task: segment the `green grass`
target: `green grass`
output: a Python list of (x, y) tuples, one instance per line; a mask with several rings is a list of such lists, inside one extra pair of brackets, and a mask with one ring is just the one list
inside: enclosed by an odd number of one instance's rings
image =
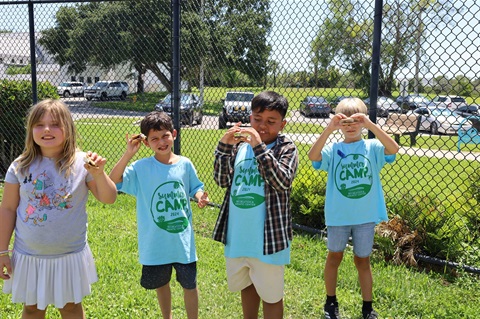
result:
[[(110, 206), (101, 204), (91, 198), (88, 204), (89, 220), (89, 241), (95, 256), (100, 281), (93, 285), (93, 293), (83, 301), (89, 318), (148, 318), (161, 317), (154, 292), (142, 289), (139, 284), (140, 270), (137, 259), (135, 209), (135, 200), (129, 195), (120, 195), (116, 203)], [(374, 277), (375, 305), (382, 318), (477, 318), (480, 308), (476, 298), (480, 287), (479, 277), (461, 273), (455, 278), (442, 272), (428, 273), (384, 262), (379, 253), (374, 253), (372, 260)], [(435, 194), (440, 200), (456, 205), (462, 205), (456, 202), (467, 186), (465, 182), (467, 175), (480, 168), (480, 161), (473, 162), (404, 155), (398, 155), (395, 163), (381, 171), (386, 197), (401, 196), (406, 192)], [(230, 293), (227, 289), (222, 245), (212, 240), (211, 236), (218, 209), (213, 207), (202, 210), (194, 208), (194, 220), (199, 258), (198, 267), (198, 282), (200, 293), (200, 318), (242, 318), (239, 293)], [(292, 263), (286, 268), (285, 318), (321, 318), (325, 292), (322, 274), (326, 251), (324, 240), (307, 234), (296, 234), (292, 248)], [(82, 138), (82, 149), (96, 151), (108, 158), (107, 171), (111, 169), (125, 149), (125, 133), (138, 132), (138, 118), (103, 118), (78, 120), (76, 124)], [(223, 134), (224, 130), (202, 130), (186, 128), (181, 130), (182, 142), (182, 154), (190, 158), (195, 165), (200, 178), (204, 182), (213, 202), (220, 203), (225, 192), (213, 183), (213, 152), (218, 141)], [(359, 288), (351, 254), (349, 250), (340, 269), (338, 295), (344, 318), (359, 318), (358, 313), (361, 305)], [(11, 304), (8, 295), (0, 294), (1, 319), (18, 318), (22, 306)], [(454, 148), (454, 142), (445, 136), (435, 137), (421, 136), (418, 147), (428, 148), (450, 143), (449, 149)], [(311, 145), (298, 143), (300, 166), (314, 178), (322, 172), (313, 171), (306, 155)], [(178, 284), (173, 283), (173, 300), (174, 317), (184, 318), (183, 298)], [(295, 124), (290, 132), (314, 133), (322, 129), (316, 124)], [(143, 147), (136, 158), (151, 156), (150, 151)], [(48, 318), (59, 318), (57, 311), (48, 310)]]
[[(87, 209), (89, 214), (89, 242), (95, 257), (99, 281), (92, 285), (92, 294), (83, 300), (88, 318), (160, 318), (161, 316), (154, 292), (145, 290), (139, 284), (141, 269), (137, 259), (135, 205), (135, 199), (128, 195), (119, 195), (117, 202), (109, 206), (90, 198)], [(474, 275), (462, 274), (455, 278), (437, 273), (428, 273), (390, 264), (382, 260), (379, 253), (374, 253), (372, 260), (374, 283), (375, 306), (382, 318), (477, 318), (480, 308), (477, 299), (480, 283)], [(200, 296), (200, 318), (241, 318), (240, 294), (229, 292), (226, 284), (225, 265), (222, 245), (212, 240), (211, 235), (219, 209), (211, 207), (201, 210), (194, 207), (194, 222), (199, 260), (198, 265), (198, 284)], [(323, 267), (327, 250), (323, 239), (307, 234), (297, 233), (292, 244), (291, 264), (287, 266), (285, 280), (285, 318), (321, 318), (325, 293), (323, 277)], [(345, 318), (360, 318), (361, 298), (351, 250), (347, 250), (344, 260), (340, 268), (337, 294), (341, 305), (341, 311)], [(21, 305), (11, 303), (9, 295), (0, 294), (1, 319), (20, 318)], [(173, 279), (172, 288), (174, 318), (185, 318), (181, 288)], [(47, 318), (61, 318), (51, 306), (47, 312)]]

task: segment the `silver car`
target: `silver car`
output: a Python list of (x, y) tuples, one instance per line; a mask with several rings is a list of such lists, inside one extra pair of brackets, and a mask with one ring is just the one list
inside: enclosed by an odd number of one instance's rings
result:
[(429, 132), (432, 134), (437, 134), (441, 133), (446, 134), (457, 134), (460, 124), (464, 118), (447, 108), (441, 107), (430, 106), (428, 107), (421, 107), (411, 111), (407, 112), (407, 114), (412, 114), (421, 115), (420, 130)]

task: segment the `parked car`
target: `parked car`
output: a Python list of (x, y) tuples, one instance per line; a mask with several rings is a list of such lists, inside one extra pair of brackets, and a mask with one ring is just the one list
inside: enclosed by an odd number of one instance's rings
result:
[(104, 101), (115, 97), (120, 99), (125, 100), (129, 92), (129, 88), (127, 82), (115, 81), (99, 81), (92, 86), (85, 89), (84, 95), (87, 100), (98, 99)]
[(463, 105), (465, 106), (461, 106), (453, 111), (463, 117), (467, 117), (472, 115), (476, 115), (477, 117), (480, 113), (479, 112), (479, 107), (476, 105)]
[(323, 117), (328, 118), (331, 111), (330, 103), (323, 97), (311, 96), (306, 96), (300, 104), (300, 113), (306, 116), (319, 116)]
[(431, 101), (438, 107), (446, 107), (453, 110), (463, 106), (468, 106), (468, 105), (466, 101), (463, 97), (447, 95), (448, 96), (437, 96)]
[(250, 122), (251, 106), (251, 102), (254, 97), (254, 92), (227, 92), (225, 97), (223, 100), (223, 108), (221, 113), (219, 116), (219, 129), (223, 129), (227, 127), (227, 122), (237, 122), (248, 123)]
[(421, 95), (410, 94), (405, 96), (400, 96), (396, 99), (396, 103), (400, 106), (403, 112), (407, 112), (407, 111), (416, 109), (422, 107), (426, 107), (430, 105), (431, 105), (431, 101), (427, 98)]
[[(383, 96), (379, 96), (377, 99), (377, 116), (380, 117), (388, 117), (389, 113), (401, 113), (402, 111), (400, 106), (392, 99), (388, 97)], [(369, 109), (370, 107), (370, 98), (368, 98), (364, 100), (364, 102)]]
[(57, 93), (61, 96), (67, 98), (71, 96), (83, 96), (84, 94), (85, 86), (83, 83), (79, 82), (75, 82), (71, 81), (73, 82), (61, 82), (57, 88)]
[(335, 114), (335, 109), (339, 102), (344, 99), (346, 98), (350, 98), (353, 96), (339, 96), (335, 98), (330, 102), (331, 109), (331, 113)]
[[(199, 97), (195, 94), (191, 93), (180, 93), (180, 121), (187, 125), (192, 126), (194, 122), (201, 124), (203, 120), (203, 105), (201, 105)], [(155, 105), (155, 110), (167, 112), (173, 119), (173, 94), (168, 94), (165, 98)]]
[(460, 124), (464, 118), (447, 108), (441, 107), (431, 106), (426, 107), (421, 107), (411, 111), (408, 111), (407, 114), (412, 114), (421, 115), (420, 130), (424, 131), (428, 131), (432, 134), (436, 134), (440, 133), (447, 134), (457, 134)]

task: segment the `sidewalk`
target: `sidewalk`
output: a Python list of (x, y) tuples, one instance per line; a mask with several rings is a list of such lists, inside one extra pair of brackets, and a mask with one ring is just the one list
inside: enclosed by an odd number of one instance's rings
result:
[[(480, 162), (480, 153), (464, 152), (453, 151), (447, 150), (435, 150), (419, 148), (403, 146), (400, 146), (399, 154), (414, 156), (425, 156), (431, 158), (441, 158), (461, 160), (476, 161)], [(284, 134), (293, 141), (310, 145), (314, 143), (319, 134), (286, 133)], [(338, 132), (331, 135), (328, 142), (339, 141), (343, 139), (343, 135)]]

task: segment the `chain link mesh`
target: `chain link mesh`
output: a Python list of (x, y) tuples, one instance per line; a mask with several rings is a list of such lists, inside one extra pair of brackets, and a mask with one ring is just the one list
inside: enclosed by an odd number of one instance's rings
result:
[[(212, 177), (214, 148), (225, 129), (241, 118), (248, 126), (248, 110), (241, 103), (229, 109), (229, 100), (246, 98), (263, 90), (275, 90), (288, 98), (290, 107), (284, 133), (297, 143), (300, 153), (299, 179), (307, 176), (307, 186), (325, 177), (311, 169), (306, 153), (329, 121), (341, 97), (354, 96), (364, 99), (371, 111), (369, 116), (380, 126), (396, 137), (401, 147), (396, 162), (381, 171), (390, 218), (399, 217), (407, 227), (406, 233), (417, 231), (424, 237), (416, 251), (480, 267), (479, 235), (480, 231), (478, 214), (480, 151), (478, 117), (473, 117), (478, 110), (479, 83), (479, 4), (472, 0), (460, 1), (383, 1), (378, 93), (376, 107), (370, 104), (374, 1), (347, 0), (316, 1), (258, 0), (189, 0), (181, 2), (181, 141), (181, 154), (192, 159), (213, 201), (220, 204), (224, 191), (214, 184)], [(0, 96), (1, 171), (3, 175), (10, 162), (21, 152), (23, 116), (32, 103), (31, 72), (36, 71), (38, 100), (58, 95), (70, 107), (80, 133), (83, 149), (96, 151), (109, 159), (110, 169), (125, 149), (125, 133), (139, 132), (138, 121), (155, 108), (169, 111), (172, 86), (172, 3), (165, 0), (127, 1), (36, 3), (32, 6), (34, 34), (29, 33), (29, 7), (25, 1), (0, 3), (0, 73), (2, 89)], [(419, 127), (404, 121), (411, 113), (419, 117)], [(34, 39), (36, 64), (31, 64), (30, 44)], [(137, 157), (149, 156), (149, 152), (144, 148)], [(330, 141), (341, 139), (341, 135), (333, 134)], [(241, 92), (237, 97), (228, 92)]]

